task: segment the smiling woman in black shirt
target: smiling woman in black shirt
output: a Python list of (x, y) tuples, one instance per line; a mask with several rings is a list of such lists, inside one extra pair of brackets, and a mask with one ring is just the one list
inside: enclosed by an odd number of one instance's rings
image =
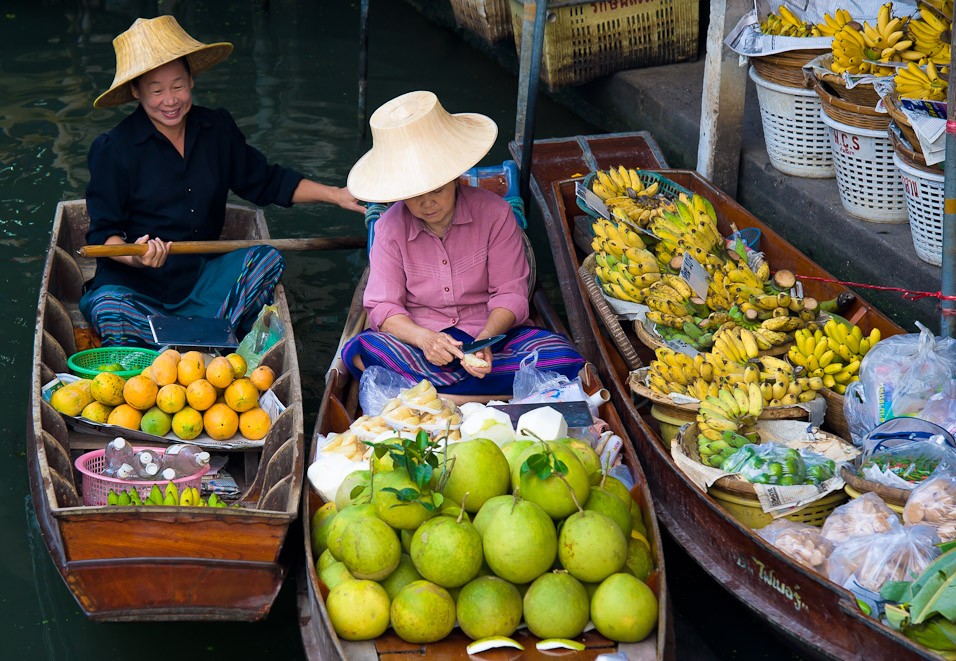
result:
[(232, 53), (231, 43), (203, 44), (191, 38), (170, 15), (153, 19), (140, 19), (113, 41), (118, 65), (112, 87), (94, 102), (95, 107), (114, 106), (137, 100), (139, 106), (113, 129), (95, 139), (87, 157), (91, 177), (86, 194), (91, 227), (86, 237), (88, 244), (147, 243), (144, 255), (98, 259), (96, 272), (79, 304), (105, 345), (147, 345), (153, 340), (146, 317), (150, 314), (228, 318), (240, 332), (248, 330), (263, 304), (269, 303), (285, 264), (277, 250), (263, 246), (218, 256), (169, 255), (170, 241), (217, 240), (224, 224), (226, 198), (230, 190), (256, 205), (329, 202), (354, 211), (365, 211), (347, 190), (310, 181), (295, 171), (272, 164), (257, 150), (251, 147), (228, 112), (192, 105), (193, 75), (214, 66)]

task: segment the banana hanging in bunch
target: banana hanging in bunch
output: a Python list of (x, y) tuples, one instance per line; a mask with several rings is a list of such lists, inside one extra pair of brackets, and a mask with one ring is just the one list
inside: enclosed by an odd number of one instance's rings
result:
[(896, 91), (901, 98), (922, 99), (938, 101), (946, 101), (948, 92), (948, 82), (939, 77), (936, 65), (931, 61), (926, 66), (926, 70), (921, 69), (915, 62), (909, 62), (906, 67), (899, 68), (894, 78)]
[(596, 170), (594, 179), (591, 184), (591, 190), (605, 202), (612, 199), (626, 196), (632, 198), (654, 196), (658, 191), (660, 182), (655, 182), (648, 186), (644, 184), (640, 177), (639, 171), (633, 168), (629, 169), (620, 164), (617, 168), (611, 168), (607, 170)]
[(727, 324), (719, 329), (713, 336), (713, 352), (719, 354), (725, 359), (744, 367), (750, 359), (756, 358), (759, 354), (759, 347), (756, 336), (748, 329), (735, 325)]
[(674, 203), (676, 210), (672, 212), (665, 211), (662, 216), (652, 219), (647, 228), (661, 240), (655, 248), (660, 263), (676, 271), (680, 269), (683, 254), (690, 254), (709, 271), (721, 267), (725, 261), (722, 255), (724, 251), (723, 238), (717, 228), (716, 212), (710, 202), (695, 193), (692, 198), (682, 193)]
[(815, 25), (821, 36), (827, 36), (832, 37), (844, 26), (854, 20), (851, 15), (846, 9), (839, 8), (835, 11), (833, 17), (829, 14), (824, 14), (824, 22)]
[(694, 315), (706, 315), (707, 311), (703, 301), (696, 297), (689, 284), (680, 277), (672, 274), (664, 274), (659, 281), (654, 283), (644, 291), (644, 302), (651, 310), (646, 314), (646, 318), (653, 323), (677, 329), (683, 329), (686, 322), (694, 323)]
[(655, 255), (644, 248), (644, 244), (638, 233), (623, 223), (617, 223), (599, 218), (592, 225), (595, 236), (592, 242), (592, 247), (595, 251), (595, 272), (605, 293), (615, 298), (638, 303), (644, 303), (644, 290), (660, 279), (659, 267)]
[(824, 36), (818, 26), (801, 20), (788, 8), (783, 4), (778, 9), (779, 15), (772, 12), (759, 24), (760, 29), (763, 34), (796, 37)]
[(892, 3), (886, 3), (880, 7), (876, 25), (872, 27), (867, 21), (861, 26), (855, 22), (846, 23), (840, 30), (835, 33), (832, 48), (834, 59), (831, 69), (837, 73), (891, 75), (895, 70), (891, 67), (882, 67), (876, 62), (900, 62), (914, 57), (912, 40), (905, 38), (904, 27), (906, 19), (902, 17), (891, 18)]
[(697, 418), (698, 426), (698, 450), (703, 464), (717, 467), (738, 449), (757, 440), (754, 424), (763, 411), (763, 400), (759, 387), (754, 382), (735, 386), (725, 386), (720, 388), (716, 397), (710, 396), (700, 402)]
[(806, 368), (808, 377), (821, 377), (824, 386), (840, 394), (844, 394), (849, 383), (859, 380), (858, 374), (861, 361), (866, 354), (881, 338), (880, 329), (874, 328), (865, 338), (859, 326), (849, 327), (831, 318), (824, 325), (823, 329), (812, 332), (805, 330), (797, 331), (794, 335), (794, 345), (790, 348), (788, 356), (793, 363)]
[[(613, 219), (635, 225), (645, 229), (654, 217), (663, 215), (665, 210), (670, 211), (676, 210), (673, 203), (661, 194), (633, 197), (627, 195), (610, 198), (605, 201), (609, 213)], [(653, 186), (659, 186), (656, 181)]]
[[(931, 10), (923, 7), (920, 12), (920, 16), (911, 20), (907, 26), (907, 33), (913, 44), (913, 54), (918, 54), (927, 61), (939, 65), (948, 65), (950, 62), (951, 44), (949, 36), (952, 29), (952, 21), (941, 18)], [(907, 59), (920, 60), (919, 56)], [(951, 6), (947, 15), (952, 16)]]
[[(764, 294), (765, 274), (763, 278), (756, 273), (742, 259), (736, 261), (728, 260), (722, 268), (713, 270), (711, 282), (708, 287), (707, 304), (711, 309), (716, 310), (728, 311), (744, 302), (749, 301), (752, 296)], [(765, 266), (766, 273), (769, 274), (769, 266)]]
[(705, 360), (705, 354), (699, 353), (693, 357), (665, 346), (655, 349), (656, 359), (651, 361), (648, 371), (648, 385), (659, 394), (681, 393), (702, 400), (711, 395), (716, 396), (719, 388), (717, 383), (702, 376), (705, 372), (712, 377), (714, 368)]

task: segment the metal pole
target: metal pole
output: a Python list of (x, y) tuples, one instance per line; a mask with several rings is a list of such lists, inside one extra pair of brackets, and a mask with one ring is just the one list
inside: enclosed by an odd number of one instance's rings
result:
[[(956, 296), (956, 80), (952, 80), (948, 88), (947, 99), (948, 105), (947, 114), (944, 174), (944, 208), (943, 221), (941, 291), (944, 296)], [(956, 337), (956, 301), (943, 299), (941, 303), (942, 312), (941, 319), (941, 336)], [(952, 32), (950, 71), (956, 71), (956, 31)]]
[(526, 209), (530, 209), (530, 199), (529, 188), (534, 132), (534, 120), (539, 81), (541, 56), (544, 38), (544, 28), (548, 6), (547, 0), (524, 0), (524, 8), (519, 70), (519, 82), (516, 115), (515, 141), (520, 147), (519, 178), (519, 190)]
[(361, 0), (360, 5), (359, 50), (358, 85), (358, 111), (357, 116), (359, 141), (364, 141), (366, 134), (366, 100), (368, 57), (368, 20), (369, 0)]

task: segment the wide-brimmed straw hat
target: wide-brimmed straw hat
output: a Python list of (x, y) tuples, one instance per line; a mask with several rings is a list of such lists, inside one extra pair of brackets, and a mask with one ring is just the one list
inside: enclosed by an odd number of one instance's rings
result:
[(392, 202), (411, 198), (436, 189), (453, 180), (480, 161), (492, 147), (497, 136), (497, 126), (493, 120), (483, 115), (472, 113), (449, 114), (441, 105), (434, 93), (426, 91), (414, 91), (395, 98), (378, 108), (370, 119), (374, 147), (356, 162), (347, 178), (347, 189), (358, 199), (369, 202)]
[(194, 39), (182, 28), (174, 17), (166, 15), (150, 19), (138, 18), (128, 30), (118, 35), (113, 41), (116, 58), (116, 73), (110, 89), (97, 98), (93, 105), (98, 108), (120, 105), (133, 100), (130, 82), (142, 74), (186, 56), (192, 75), (197, 74), (210, 68), (227, 58), (233, 49), (233, 44), (226, 42), (204, 44)]

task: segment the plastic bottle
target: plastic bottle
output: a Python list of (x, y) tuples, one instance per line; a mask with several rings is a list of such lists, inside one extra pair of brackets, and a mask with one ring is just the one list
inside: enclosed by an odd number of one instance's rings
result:
[(137, 454), (133, 463), (133, 467), (137, 475), (144, 480), (152, 480), (156, 479), (161, 469), (159, 455), (153, 451), (149, 450), (142, 450)]
[(135, 479), (137, 475), (135, 470), (131, 464), (127, 464), (123, 463), (115, 472), (115, 477), (124, 480)]
[(114, 476), (119, 468), (125, 464), (132, 466), (134, 461), (135, 453), (130, 443), (121, 437), (117, 437), (107, 444), (104, 451), (104, 469), (103, 474), (109, 477)]
[(177, 444), (169, 447), (163, 458), (163, 466), (173, 470), (178, 478), (185, 477), (193, 475), (209, 463), (211, 454), (192, 444)]

